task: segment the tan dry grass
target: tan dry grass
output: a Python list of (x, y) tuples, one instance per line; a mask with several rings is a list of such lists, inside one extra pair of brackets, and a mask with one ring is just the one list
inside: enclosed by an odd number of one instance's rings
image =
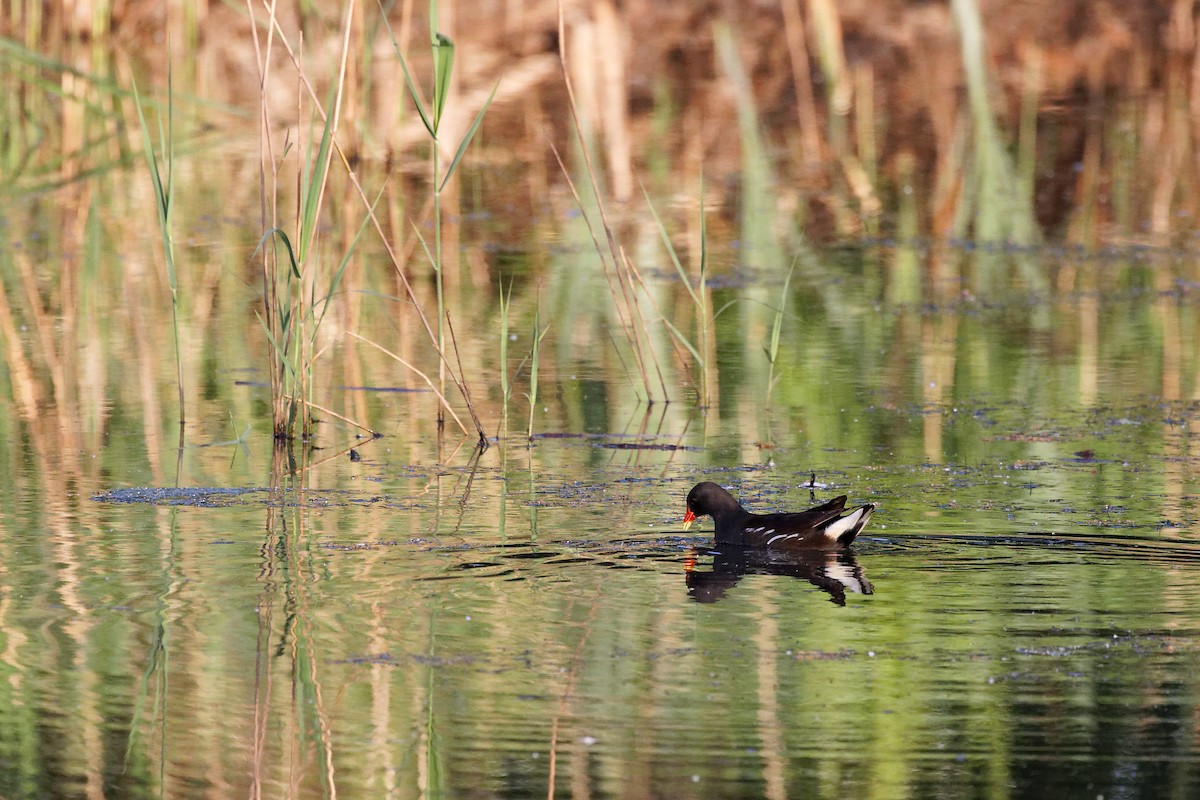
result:
[[(600, 145), (611, 196), (623, 200), (653, 152), (690, 153), (699, 134), (702, 168), (727, 201), (735, 200), (740, 168), (736, 114), (714, 53), (713, 26), (724, 22), (734, 31), (787, 199), (810, 235), (821, 238), (856, 234), (911, 185), (928, 202), (919, 210), (922, 234), (948, 235), (967, 195), (960, 184), (966, 93), (959, 34), (946, 5), (894, 2), (788, 2), (721, 7), (595, 0), (567, 4), (564, 27), (579, 58), (573, 63), (585, 133)], [(1189, 4), (1010, 3), (980, 2), (992, 112), (1007, 143), (1016, 145), (1024, 103), (1035, 102), (1033, 198), (1037, 220), (1047, 234), (1098, 241), (1135, 234), (1143, 222), (1157, 235), (1170, 235), (1178, 213), (1200, 213), (1200, 185), (1190, 143), (1200, 138), (1196, 32)], [(246, 16), (234, 6), (174, 3), (158, 7), (130, 3), (107, 6), (18, 2), (3, 29), (11, 37), (88, 74), (103, 74), (127, 57), (164, 84), (169, 42), (196, 85), (180, 89), (233, 108), (252, 109), (259, 103), (252, 39)], [(454, 112), (464, 126), (500, 77), (500, 91), (486, 131), (485, 161), (523, 160), (534, 175), (555, 173), (548, 140), (563, 148), (569, 139), (564, 85), (554, 62), (557, 34), (555, 2), (509, 2), (443, 6), (462, 55), (456, 71)], [(362, 49), (347, 75), (347, 154), (402, 165), (421, 142), (420, 122), (403, 110), (402, 78), (372, 4), (364, 3), (353, 24)], [(305, 68), (321, 97), (337, 71), (338, 15), (323, 7), (305, 16), (281, 7), (281, 29), (295, 41), (302, 30)], [(392, 25), (404, 35), (418, 69), (427, 69), (420, 3), (394, 6)], [(1133, 170), (1154, 189), (1127, 209), (1116, 208), (1109, 187)], [(274, 120), (294, 117), (294, 85), (273, 82), (265, 99)], [(1133, 149), (1105, 145), (1115, 124), (1132, 125)], [(671, 100), (674, 118), (665, 131), (653, 123), (663, 96)], [(1080, 192), (1092, 198), (1084, 221), (1076, 219)], [(64, 88), (79, 97), (76, 77), (64, 74)], [(62, 147), (75, 153), (83, 146), (77, 132)], [(1121, 108), (1136, 106), (1133, 121), (1121, 120)], [(78, 120), (58, 130), (80, 132)], [(276, 52), (275, 67), (286, 66), (284, 54)], [(72, 103), (59, 107), (66, 123)]]

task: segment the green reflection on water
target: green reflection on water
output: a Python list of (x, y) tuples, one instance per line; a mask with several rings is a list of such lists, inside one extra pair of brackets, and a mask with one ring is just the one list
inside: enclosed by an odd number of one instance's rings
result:
[[(641, 402), (615, 305), (578, 230), (568, 222), (551, 245), (490, 261), (484, 241), (463, 238), (460, 270), (447, 273), (464, 365), (490, 431), (499, 423), (496, 274), (515, 275), (509, 367), (519, 395), (539, 291), (552, 332), (542, 353), (535, 441), (503, 437), (475, 460), (468, 446), (436, 464), (433, 398), (387, 360), (336, 338), (320, 368), (321, 403), (384, 431), (374, 442), (326, 419), (316, 449), (273, 454), (262, 373), (266, 353), (253, 313), (257, 290), (244, 265), (255, 238), (236, 221), (190, 219), (185, 226), (206, 236), (179, 255), (190, 425), (180, 454), (171, 403), (175, 370), (160, 276), (147, 266), (148, 239), (121, 236), (105, 203), (88, 203), (80, 241), (60, 240), (63, 219), (37, 203), (14, 208), (3, 254), (4, 382), (0, 466), (12, 498), (0, 512), (0, 793), (9, 798), (78, 795), (97, 785), (108, 795), (485, 796), (561, 796), (1029, 795), (1040, 792), (1187, 796), (1196, 790), (1197, 549), (1194, 421), (1199, 373), (1193, 263), (1161, 251), (1085, 257), (1049, 249), (1019, 254), (1052, 279), (1031, 287), (1010, 253), (915, 245), (804, 251), (784, 298), (785, 265), (742, 265), (732, 242), (714, 242), (715, 406), (697, 410), (690, 375), (660, 328), (650, 336), (673, 401)], [(717, 571), (704, 531), (685, 539), (678, 526), (687, 489), (702, 476), (726, 484), (756, 509), (798, 508), (843, 493), (881, 506), (855, 550), (873, 594), (846, 593), (844, 608), (808, 580), (762, 566), (731, 577), (718, 602), (700, 604), (688, 590), (686, 570)], [(415, 332), (366, 254), (352, 290), (337, 300), (337, 323), (402, 351)], [(267, 487), (290, 480), (289, 490), (160, 505), (91, 499), (119, 487)], [(648, 292), (684, 326), (695, 324), (685, 289), (647, 257)], [(776, 390), (765, 408), (766, 342), (778, 307), (784, 309)], [(248, 454), (228, 443), (231, 417), (253, 425)], [(635, 240), (656, 241), (657, 231), (636, 216), (622, 223)], [(50, 268), (86, 252), (79, 275)]]

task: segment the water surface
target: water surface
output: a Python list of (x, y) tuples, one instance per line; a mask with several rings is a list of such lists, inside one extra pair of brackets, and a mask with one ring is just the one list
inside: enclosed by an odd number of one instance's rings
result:
[[(1195, 723), (1200, 571), (1191, 431), (1196, 404), (1162, 392), (1198, 374), (1193, 342), (1163, 340), (1166, 316), (1195, 320), (1188, 295), (1152, 292), (1043, 297), (1020, 292), (915, 306), (882, 304), (868, 279), (845, 280), (835, 310), (800, 285), (789, 293), (782, 376), (767, 407), (753, 378), (754, 328), (717, 328), (718, 403), (704, 410), (684, 400), (647, 406), (568, 347), (552, 356), (532, 444), (516, 421), (478, 457), (466, 447), (439, 460), (432, 427), (395, 422), (405, 411), (432, 409), (428, 393), (364, 392), (384, 437), (356, 442), (348, 432), (322, 434), (323, 451), (292, 447), (302, 476), (281, 477), (264, 417), (250, 413), (246, 446), (195, 447), (229, 438), (229, 423), (207, 409), (263, 407), (263, 387), (244, 379), (245, 360), (220, 361), (178, 461), (168, 421), (149, 439), (114, 396), (100, 439), (87, 419), (52, 418), (57, 441), (77, 441), (77, 449), (32, 455), (48, 433), (10, 422), (7, 467), (14, 495), (3, 513), (4, 795), (12, 797), (81, 796), (545, 796), (637, 797), (818, 796), (1188, 796), (1198, 789)], [(712, 551), (708, 524), (682, 532), (683, 495), (699, 479), (720, 481), (756, 510), (800, 508), (842, 493), (880, 507), (850, 555), (838, 558), (748, 558)], [(1089, 312), (1123, 333), (1079, 346), (1075, 329)], [(734, 300), (774, 281), (754, 274), (726, 291)], [(858, 269), (895, 252), (864, 249)], [(1170, 346), (1185, 353), (1170, 365), (1159, 356)]]

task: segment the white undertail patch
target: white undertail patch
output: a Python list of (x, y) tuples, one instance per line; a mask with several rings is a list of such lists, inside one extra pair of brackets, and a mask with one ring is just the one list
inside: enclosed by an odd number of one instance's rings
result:
[(872, 506), (864, 506), (845, 516), (831, 522), (824, 530), (826, 538), (835, 541), (848, 532), (860, 530), (865, 524), (873, 510)]

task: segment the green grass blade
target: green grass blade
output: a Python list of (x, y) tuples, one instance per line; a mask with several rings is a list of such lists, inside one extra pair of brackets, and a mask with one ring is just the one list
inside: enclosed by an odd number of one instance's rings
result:
[(270, 343), (276, 352), (280, 357), (280, 361), (284, 365), (293, 378), (295, 375), (295, 367), (284, 357), (287, 351), (286, 346), (280, 344), (271, 330), (267, 323), (256, 310), (255, 314), (267, 337)]
[(173, 245), (173, 148), (174, 138), (173, 115), (173, 73), (168, 57), (168, 104), (167, 125), (164, 130), (161, 112), (157, 118), (160, 151), (165, 165), (166, 179), (164, 184), (163, 175), (164, 169), (155, 155), (136, 82), (132, 80), (135, 105), (138, 116), (145, 158), (154, 189), (156, 210), (164, 252), (164, 258), (171, 298), (171, 306), (177, 369), (177, 382), (179, 394), (179, 417), (181, 425), (185, 422), (185, 397), (179, 325), (179, 293)]
[[(326, 117), (315, 160), (311, 162), (310, 170), (304, 181), (300, 218), (300, 242), (299, 263), (305, 263), (313, 242), (317, 228), (317, 219), (332, 149), (332, 129), (335, 113), (328, 113)], [(326, 107), (331, 109), (337, 101), (335, 89)]]
[(412, 224), (413, 231), (432, 266), (435, 272), (440, 271), (440, 264), (435, 257), (425, 238), (418, 227), (415, 221)]
[(498, 82), (480, 109), (473, 122), (460, 144), (455, 155), (446, 171), (445, 176), (439, 188), (439, 192), (444, 188), (467, 149), (471, 141), (481, 126), (483, 118), (495, 96), (499, 84)]
[[(167, 127), (164, 132), (160, 115), (159, 120), (160, 152), (164, 152), (168, 170), (166, 186), (166, 200), (168, 232), (172, 230), (171, 223), (174, 205), (174, 102), (173, 79), (173, 61), (168, 57), (167, 71), (168, 75), (168, 102)], [(176, 270), (172, 251), (168, 260), (169, 280), (171, 288), (173, 292), (177, 290)]]
[[(687, 289), (695, 305), (700, 307), (701, 303), (700, 297), (691, 284), (690, 278), (681, 262), (671, 241), (668, 232), (646, 190), (643, 185), (643, 193), (646, 199), (648, 207), (652, 215), (661, 239), (674, 266), (684, 285)], [(703, 213), (701, 213), (701, 223), (703, 226)]]
[(741, 300), (735, 299), (727, 302), (713, 313), (713, 319), (714, 321), (728, 309), (738, 304)]
[(455, 49), (454, 44), (448, 37), (441, 33), (436, 33), (432, 42), (434, 61), (433, 134), (435, 139), (449, 94)]
[(328, 289), (322, 298), (314, 297), (311, 306), (314, 310), (315, 324), (313, 334), (315, 335), (321, 324), (329, 305), (341, 282), (350, 260), (369, 225), (376, 208), (383, 195), (382, 189), (371, 207), (370, 212), (364, 218), (355, 236), (343, 256), (330, 282)]
[(528, 396), (530, 404), (528, 432), (528, 437), (531, 441), (533, 437), (533, 424), (538, 395), (539, 383), (539, 354), (541, 342), (549, 330), (549, 325), (544, 329), (540, 329), (540, 308), (535, 308), (532, 349), (530, 359), (530, 390)]
[(662, 320), (679, 343), (683, 345), (691, 354), (698, 364), (704, 362), (699, 353), (687, 338), (679, 331), (677, 327), (663, 316)]
[(511, 305), (511, 295), (514, 282), (510, 280), (510, 285), (507, 293), (505, 294), (501, 278), (499, 300), (500, 326), (500, 378), (505, 414), (507, 414), (507, 405), (510, 398), (511, 388), (509, 384), (507, 360), (507, 356), (509, 333), (509, 316)]
[(435, 39), (440, 28), (439, 19), (439, 13), (438, 0), (430, 0), (429, 5), (428, 24), (429, 22), (429, 32), (431, 41)]
[(166, 257), (169, 281), (173, 292), (175, 289), (174, 266), (172, 262), (173, 247), (170, 223), (171, 217), (171, 203), (167, 188), (164, 184), (159, 162), (154, 152), (149, 129), (143, 112), (141, 97), (135, 79), (133, 79), (133, 92), (135, 105), (140, 125), (144, 155), (150, 174), (154, 191), (156, 209)]
[(251, 257), (254, 258), (265, 245), (267, 240), (273, 236), (279, 238), (284, 244), (288, 252), (289, 260), (292, 276), (298, 279), (301, 277), (299, 270), (295, 252), (289, 238), (284, 230), (277, 228), (271, 228), (265, 232), (261, 238), (259, 243)]
[(432, 138), (436, 139), (436, 128), (434, 124), (431, 120), (425, 108), (419, 92), (413, 80), (403, 57), (398, 54), (410, 96), (427, 131)]
[(769, 363), (773, 366), (776, 362), (783, 321), (790, 283), (796, 267), (796, 259), (794, 259), (782, 289), (781, 298), (781, 304), (775, 311), (769, 346), (766, 350)]
[(377, 0), (381, 13), (381, 19), (387, 28), (395, 52), (401, 66), (407, 88), (419, 115), (427, 131), (432, 138), (436, 139), (436, 129), (428, 114), (424, 102), (408, 68), (407, 63), (401, 51), (399, 44), (391, 27), (386, 10), (383, 5), (382, 0)]

